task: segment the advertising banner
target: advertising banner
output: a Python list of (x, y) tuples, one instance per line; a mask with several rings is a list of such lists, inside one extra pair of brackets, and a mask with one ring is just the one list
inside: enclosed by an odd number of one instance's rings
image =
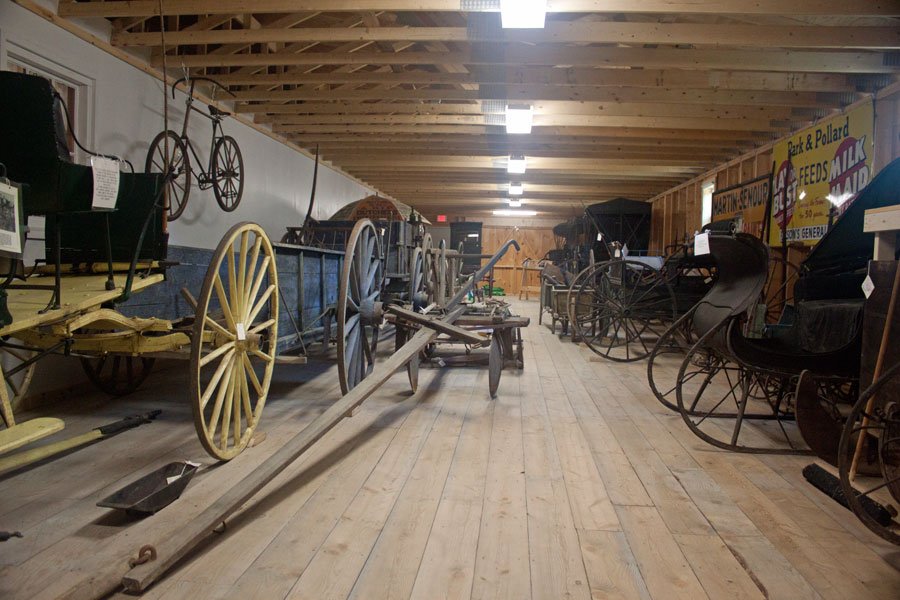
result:
[(761, 238), (765, 221), (767, 217), (766, 211), (770, 193), (771, 173), (713, 193), (712, 200), (712, 221), (733, 220), (737, 223), (737, 230)]
[(840, 214), (845, 202), (866, 186), (872, 176), (874, 108), (874, 102), (866, 102), (853, 110), (810, 127), (775, 145), (773, 149), (772, 208), (770, 222), (769, 244), (777, 247), (784, 243), (800, 242), (806, 245), (814, 245), (826, 232), (831, 210), (836, 215)]

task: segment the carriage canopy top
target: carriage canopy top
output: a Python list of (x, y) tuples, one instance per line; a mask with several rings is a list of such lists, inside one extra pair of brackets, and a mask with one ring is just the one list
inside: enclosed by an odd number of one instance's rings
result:
[(594, 204), (585, 208), (585, 215), (602, 235), (605, 242), (620, 242), (627, 245), (629, 249), (636, 251), (646, 251), (649, 247), (651, 228), (651, 219), (652, 205), (646, 202), (636, 201), (621, 197), (606, 202)]
[(361, 200), (347, 204), (330, 217), (330, 221), (354, 221), (366, 218), (376, 221), (400, 221), (419, 220), (425, 223), (430, 224), (420, 213), (410, 206), (400, 202), (375, 195), (371, 195)]

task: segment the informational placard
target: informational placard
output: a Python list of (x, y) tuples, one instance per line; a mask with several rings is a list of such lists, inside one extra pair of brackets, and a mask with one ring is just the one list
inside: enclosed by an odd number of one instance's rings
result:
[(813, 245), (826, 233), (830, 214), (839, 215), (846, 209), (848, 201), (867, 185), (872, 176), (872, 160), (874, 153), (874, 102), (867, 102), (848, 112), (832, 118), (806, 129), (775, 145), (773, 149), (772, 209), (770, 219), (769, 244), (777, 247), (784, 243), (800, 242), (806, 245)]
[(712, 200), (712, 221), (734, 220), (736, 224), (736, 230), (761, 238), (767, 216), (767, 208), (771, 185), (771, 174), (765, 175), (713, 193)]
[(91, 164), (93, 172), (93, 190), (92, 207), (95, 209), (113, 209), (115, 208), (119, 187), (119, 166), (117, 161), (101, 157), (91, 157)]
[(6, 256), (21, 257), (23, 249), (21, 192), (20, 188), (0, 181), (0, 253)]
[(710, 253), (709, 233), (707, 232), (695, 234), (694, 245), (694, 255), (699, 256), (706, 255)]

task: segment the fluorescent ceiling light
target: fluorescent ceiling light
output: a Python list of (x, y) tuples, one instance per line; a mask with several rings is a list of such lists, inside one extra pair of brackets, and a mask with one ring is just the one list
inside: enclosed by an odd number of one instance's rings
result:
[(509, 194), (512, 196), (519, 196), (523, 195), (524, 187), (522, 183), (510, 183), (509, 188)]
[(534, 216), (538, 213), (536, 211), (522, 210), (512, 210), (504, 209), (502, 210), (494, 210), (493, 213), (496, 216), (522, 217), (529, 216)]
[(509, 199), (508, 201), (509, 207), (513, 208), (517, 208), (521, 207), (522, 203), (521, 200), (517, 200)]
[(509, 134), (527, 134), (531, 132), (533, 120), (533, 109), (531, 105), (523, 105), (509, 104), (506, 109), (506, 132)]
[(526, 170), (526, 159), (524, 155), (511, 155), (508, 160), (508, 165), (507, 169), (508, 173), (517, 174), (524, 174)]
[(545, 22), (547, 4), (547, 0), (500, 0), (502, 28), (544, 28)]

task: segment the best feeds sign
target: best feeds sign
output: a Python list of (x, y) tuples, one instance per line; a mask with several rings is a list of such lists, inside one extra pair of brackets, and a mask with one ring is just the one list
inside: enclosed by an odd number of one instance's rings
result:
[(782, 244), (782, 226), (785, 242), (801, 242), (811, 246), (826, 233), (830, 211), (834, 208), (837, 214), (842, 213), (848, 200), (866, 186), (872, 175), (874, 108), (874, 102), (867, 102), (848, 113), (835, 117), (804, 130), (775, 146), (773, 150), (774, 170), (772, 182), (772, 205), (769, 244), (775, 246)]

